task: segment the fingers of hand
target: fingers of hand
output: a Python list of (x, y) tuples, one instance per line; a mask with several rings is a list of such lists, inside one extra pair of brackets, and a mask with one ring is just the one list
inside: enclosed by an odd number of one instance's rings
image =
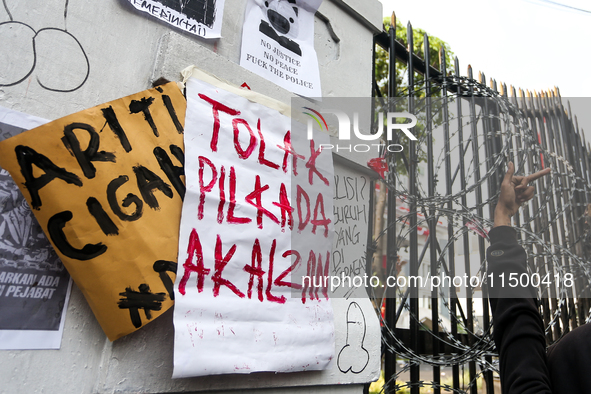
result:
[(515, 187), (516, 190), (523, 189), (527, 187), (527, 183), (528, 181), (527, 177), (523, 176), (515, 176), (512, 178), (512, 182)]
[(534, 197), (535, 190), (534, 186), (530, 186), (528, 187), (520, 190), (516, 192), (516, 201), (520, 203), (522, 203), (529, 200)]
[(529, 182), (538, 179), (550, 173), (551, 173), (551, 168), (547, 168), (542, 170), (528, 176), (527, 175), (528, 181)]
[(513, 162), (509, 162), (507, 167), (507, 171), (505, 175), (504, 180), (506, 182), (511, 182), (513, 175), (515, 170)]
[(527, 188), (529, 183), (542, 177), (552, 172), (550, 168), (545, 169), (537, 172), (528, 176), (514, 176), (512, 180), (515, 185), (516, 191), (523, 190)]

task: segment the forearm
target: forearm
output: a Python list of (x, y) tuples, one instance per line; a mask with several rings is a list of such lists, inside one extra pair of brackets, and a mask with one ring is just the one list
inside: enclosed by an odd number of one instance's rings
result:
[(501, 226), (511, 226), (511, 218), (512, 216), (510, 212), (509, 212), (500, 205), (497, 205), (495, 209), (494, 218), (494, 223), (493, 228)]
[[(521, 288), (511, 288), (505, 280), (504, 287), (498, 279), (502, 274), (506, 279), (514, 272), (518, 277), (523, 273), (527, 274), (525, 251), (517, 242), (515, 229), (497, 223), (497, 215), (495, 215), (495, 227), (489, 234), (492, 243), (487, 252), (487, 258), (489, 265), (489, 274), (493, 275), (495, 287), (489, 287), (490, 295), (490, 300), (494, 324), (494, 338), (500, 358), (500, 371), (504, 394), (517, 393), (551, 393), (549, 375), (546, 362), (544, 327), (534, 299), (535, 295), (531, 287)], [(510, 221), (510, 217), (503, 218)]]

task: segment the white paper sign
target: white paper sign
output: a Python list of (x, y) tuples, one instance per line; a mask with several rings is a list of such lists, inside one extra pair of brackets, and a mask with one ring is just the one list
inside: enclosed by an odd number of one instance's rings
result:
[(243, 29), (240, 65), (290, 91), (306, 97), (321, 97), (321, 88), (317, 56), (314, 46), (314, 15), (323, 0), (247, 0), (247, 5)]
[(135, 8), (180, 29), (204, 38), (217, 38), (221, 37), (222, 18), (225, 0), (128, 0)]
[(324, 369), (335, 356), (333, 313), (328, 294), (329, 283), (319, 287), (296, 279), (296, 271), (317, 279), (330, 273), (329, 265), (333, 235), (333, 170), (331, 152), (318, 150), (319, 143), (328, 143), (328, 136), (324, 135), (309, 141), (303, 124), (300, 130), (292, 130), (290, 118), (272, 109), (191, 77), (187, 83), (187, 111), (185, 131), (185, 165), (187, 192), (184, 201), (180, 233), (174, 316), (175, 332), (174, 377), (266, 371), (286, 372)]

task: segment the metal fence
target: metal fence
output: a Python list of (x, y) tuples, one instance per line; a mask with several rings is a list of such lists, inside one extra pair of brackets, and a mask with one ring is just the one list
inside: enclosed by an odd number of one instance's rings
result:
[[(589, 150), (575, 118), (563, 106), (558, 89), (531, 94), (490, 80), (487, 87), (485, 74), (475, 77), (471, 68), (462, 77), (457, 57), (453, 65), (446, 64), (444, 51), (439, 51), (438, 69), (432, 67), (428, 36), (424, 36), (423, 53), (414, 53), (412, 25), (407, 26), (407, 45), (397, 41), (395, 23), (375, 38), (375, 48), (387, 51), (389, 60), (388, 97), (381, 97), (379, 81), (374, 79), (374, 92), (379, 104), (394, 112), (403, 109), (421, 118), (419, 141), (402, 141), (398, 135), (388, 142), (405, 145), (404, 152), (383, 155), (390, 169), (385, 179), (387, 197), (385, 226), (374, 233), (374, 247), (380, 237), (386, 241), (386, 265), (384, 275), (472, 275), (485, 273), (486, 229), (491, 227), (494, 205), (508, 161), (513, 161), (518, 172), (526, 174), (550, 166), (553, 174), (538, 181), (536, 195), (514, 220), (522, 243), (528, 253), (529, 271), (553, 279), (539, 285), (540, 309), (545, 325), (548, 345), (558, 340), (566, 333), (589, 319), (589, 285), (591, 276), (587, 261), (591, 236), (587, 220), (591, 164)], [(374, 294), (376, 306), (385, 306), (383, 318), (384, 392), (478, 392), (495, 393), (498, 365), (491, 332), (493, 328), (485, 286), (469, 286), (464, 290), (453, 287), (431, 289), (430, 295), (415, 288), (388, 287), (384, 294)], [(396, 64), (405, 68), (405, 78), (396, 82)], [(398, 258), (403, 255), (408, 264), (402, 269)], [(565, 282), (569, 273), (574, 274), (572, 282)]]

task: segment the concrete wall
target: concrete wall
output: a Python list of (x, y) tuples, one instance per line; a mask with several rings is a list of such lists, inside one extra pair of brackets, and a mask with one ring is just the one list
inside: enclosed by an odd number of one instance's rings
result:
[[(11, 20), (21, 22), (0, 25), (0, 59), (0, 84), (18, 80), (32, 67), (32, 32), (51, 27), (68, 31), (46, 30), (36, 38), (37, 62), (29, 77), (16, 85), (0, 87), (0, 105), (47, 119), (54, 119), (149, 88), (152, 81), (161, 76), (174, 80), (180, 80), (180, 70), (192, 64), (240, 86), (245, 81), (254, 90), (288, 103), (292, 94), (241, 68), (237, 63), (239, 58), (244, 1), (226, 0), (222, 33), (223, 39), (206, 41), (172, 28), (137, 11), (125, 0), (86, 1), (82, 0), (5, 0), (10, 15), (0, 5), (0, 22)], [(241, 376), (214, 376), (201, 378), (172, 380), (173, 325), (172, 310), (137, 332), (112, 343), (105, 337), (80, 291), (74, 284), (69, 305), (61, 349), (37, 351), (0, 351), (0, 393), (102, 393), (221, 392), (239, 388), (240, 392), (323, 393), (361, 393), (361, 385), (329, 386), (338, 383), (359, 381), (338, 375), (338, 370), (284, 374), (263, 373)], [(324, 21), (316, 17), (315, 44), (319, 58), (323, 95), (354, 97), (371, 95), (372, 37), (381, 27), (381, 4), (376, 0), (325, 0), (319, 10), (329, 21), (339, 41), (337, 42)], [(72, 89), (83, 82), (82, 87), (72, 92), (58, 92), (46, 89), (63, 90)], [(91, 67), (88, 78), (84, 80), (87, 72), (85, 54)], [(64, 18), (64, 3), (69, 6)]]

